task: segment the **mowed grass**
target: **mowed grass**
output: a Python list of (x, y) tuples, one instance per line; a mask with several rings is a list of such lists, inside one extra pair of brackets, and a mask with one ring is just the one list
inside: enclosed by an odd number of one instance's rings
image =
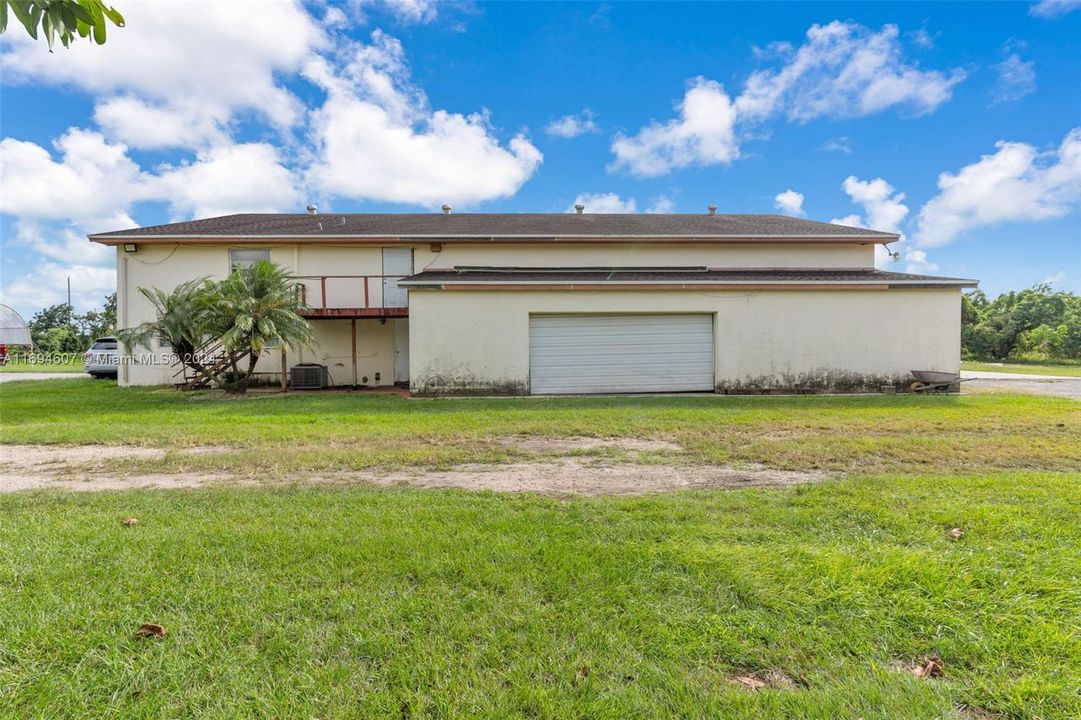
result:
[[(0, 494), (0, 718), (109, 718), (516, 718), (1077, 718), (1081, 708), (1081, 405), (1071, 400), (1025, 396), (696, 397), (424, 400), (349, 394), (257, 394), (236, 400), (80, 380), (0, 384), (0, 438), (4, 443), (135, 444), (168, 449), (158, 470), (294, 480), (325, 470), (516, 461), (524, 454), (499, 441), (507, 436), (652, 438), (678, 442), (684, 451), (622, 453), (618, 460), (647, 463), (720, 464), (832, 470), (833, 480), (798, 487), (626, 497), (573, 498), (302, 483), (192, 490)], [(732, 677), (779, 672), (789, 685), (750, 692)], [(918, 680), (906, 668), (928, 655), (944, 660), (942, 678)], [(142, 641), (132, 634), (144, 621), (164, 624), (167, 637)], [(124, 473), (140, 463), (112, 460), (103, 471)], [(225, 445), (226, 452), (189, 455), (184, 448)]]
[(12, 358), (6, 363), (0, 366), (0, 373), (32, 373), (53, 372), (70, 373), (75, 372), (82, 373), (85, 369), (82, 354), (76, 354), (62, 362), (27, 362), (21, 358)]
[(1016, 374), (1026, 374), (1071, 377), (1081, 377), (1081, 364), (1065, 364), (1059, 365), (1049, 364), (989, 363), (964, 361), (962, 365), (962, 371), (979, 371), (998, 372)]
[[(464, 462), (504, 462), (521, 458), (521, 453), (499, 441), (507, 436), (652, 438), (677, 442), (685, 449), (682, 453), (640, 452), (625, 458), (638, 462), (745, 465), (871, 473), (974, 472), (996, 470), (1081, 470), (1081, 405), (1072, 400), (1030, 396), (973, 395), (969, 396), (631, 397), (410, 400), (403, 397), (340, 393), (255, 394), (237, 399), (180, 393), (169, 389), (125, 388), (90, 380), (0, 384), (0, 428), (3, 442), (65, 444), (95, 443), (144, 445), (176, 450), (199, 445), (225, 446), (227, 452), (199, 454), (172, 452), (153, 469), (181, 472), (217, 470), (262, 477), (292, 478), (306, 472), (409, 466), (443, 467)], [(129, 460), (115, 467), (135, 467)]]
[[(444, 718), (448, 717), (529, 718), (1076, 718), (1081, 712), (1081, 490), (1076, 475), (1002, 473), (958, 478), (940, 476), (864, 477), (796, 488), (623, 498), (563, 499), (464, 492), (305, 487), (0, 495), (0, 716), (25, 718)], [(730, 676), (777, 670), (794, 679), (792, 687), (751, 692), (731, 682)], [(946, 664), (942, 678), (918, 680), (903, 666), (932, 654)], [(169, 633), (162, 639), (137, 640), (132, 633), (143, 622), (162, 623)], [(965, 534), (954, 542), (944, 532), (957, 525)], [(129, 516), (140, 520), (133, 528), (117, 524)]]

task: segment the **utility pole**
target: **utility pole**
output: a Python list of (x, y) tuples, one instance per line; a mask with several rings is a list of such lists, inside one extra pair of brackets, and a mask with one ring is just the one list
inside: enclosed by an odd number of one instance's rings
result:
[(71, 301), (71, 288), (70, 275), (67, 278), (67, 304), (69, 308), (69, 312), (73, 311)]

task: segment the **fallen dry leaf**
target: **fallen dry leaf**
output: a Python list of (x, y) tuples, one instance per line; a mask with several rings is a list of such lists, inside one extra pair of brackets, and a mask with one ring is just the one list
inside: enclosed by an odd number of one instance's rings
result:
[(164, 637), (166, 634), (166, 630), (162, 625), (151, 623), (143, 623), (135, 632), (135, 636), (145, 638), (154, 637)]
[(123, 526), (128, 527), (136, 525), (138, 522), (138, 520), (134, 518), (128, 518), (121, 521), (120, 524)]
[(955, 527), (947, 531), (946, 535), (950, 538), (955, 540), (961, 538), (965, 533), (959, 528)]
[(928, 656), (912, 669), (913, 674), (918, 678), (924, 679), (938, 677), (942, 675), (944, 670), (944, 665), (942, 660), (935, 656)]

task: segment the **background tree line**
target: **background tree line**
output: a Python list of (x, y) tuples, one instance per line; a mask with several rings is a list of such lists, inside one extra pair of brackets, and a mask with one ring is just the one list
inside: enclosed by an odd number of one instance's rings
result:
[(991, 360), (1050, 361), (1081, 360), (1081, 297), (1073, 293), (1053, 290), (1050, 284), (1038, 284), (1032, 288), (1016, 292), (1003, 293), (991, 301), (979, 290), (964, 295), (962, 302), (962, 357), (966, 359)]
[(116, 322), (116, 292), (106, 296), (102, 308), (81, 314), (74, 313), (72, 307), (65, 303), (50, 306), (36, 313), (28, 323), (32, 340), (39, 351), (50, 353), (83, 353), (95, 338), (115, 334)]

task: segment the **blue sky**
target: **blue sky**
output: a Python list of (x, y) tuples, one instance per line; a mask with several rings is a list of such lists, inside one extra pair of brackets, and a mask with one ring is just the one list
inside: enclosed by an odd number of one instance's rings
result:
[(1050, 280), (1058, 288), (1081, 291), (1081, 2), (1003, 3), (570, 3), (433, 3), (425, 1), (171, 3), (115, 0), (129, 21), (100, 48), (84, 42), (52, 54), (14, 27), (0, 40), (0, 223), (2, 301), (28, 314), (63, 297), (68, 276), (77, 308), (94, 307), (115, 282), (112, 254), (85, 241), (85, 233), (242, 211), (301, 211), (309, 201), (335, 211), (435, 211), (446, 201), (458, 211), (564, 212), (581, 199), (588, 211), (701, 212), (712, 202), (723, 212), (779, 212), (900, 232), (902, 262), (882, 264), (889, 269), (977, 278), (990, 295)]

